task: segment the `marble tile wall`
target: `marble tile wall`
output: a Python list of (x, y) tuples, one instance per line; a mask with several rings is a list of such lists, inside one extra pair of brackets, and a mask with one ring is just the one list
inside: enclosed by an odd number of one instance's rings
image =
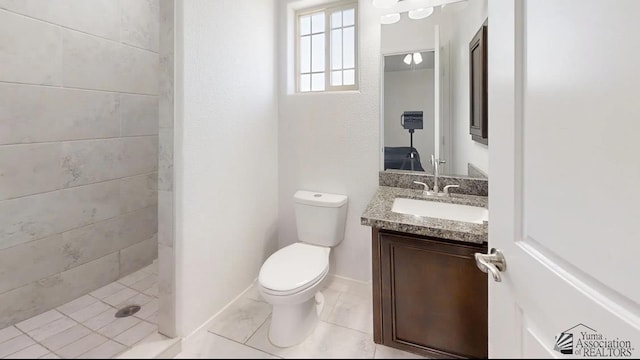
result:
[(175, 306), (175, 263), (174, 240), (174, 198), (173, 175), (174, 109), (174, 30), (175, 0), (159, 0), (160, 14), (159, 39), (160, 67), (159, 102), (159, 143), (158, 176), (158, 218), (159, 222), (158, 235), (158, 248), (159, 270), (158, 281), (159, 295), (158, 332), (170, 337), (176, 337)]
[(167, 165), (158, 168), (159, 98), (159, 0), (93, 0), (89, 2), (73, 0), (0, 0), (0, 329), (56, 307), (150, 264), (158, 255), (158, 173), (166, 171)]

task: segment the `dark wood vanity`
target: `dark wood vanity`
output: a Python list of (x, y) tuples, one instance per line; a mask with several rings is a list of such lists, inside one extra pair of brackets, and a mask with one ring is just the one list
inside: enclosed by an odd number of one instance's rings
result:
[(487, 252), (486, 244), (467, 243), (372, 228), (374, 339), (377, 343), (429, 357), (445, 358), (487, 358), (487, 276), (475, 266), (474, 252)]

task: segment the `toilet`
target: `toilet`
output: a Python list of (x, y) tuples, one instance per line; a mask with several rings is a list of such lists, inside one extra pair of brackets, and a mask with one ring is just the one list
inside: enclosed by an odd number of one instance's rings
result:
[(344, 238), (348, 198), (344, 195), (331, 194), (299, 190), (294, 194), (294, 204), (298, 241), (275, 252), (266, 260), (259, 272), (258, 287), (263, 298), (273, 306), (272, 316), (269, 332), (269, 339), (272, 344), (279, 347), (288, 347), (301, 343), (314, 329), (325, 300), (319, 291), (329, 271), (329, 257), (332, 247), (337, 246)]

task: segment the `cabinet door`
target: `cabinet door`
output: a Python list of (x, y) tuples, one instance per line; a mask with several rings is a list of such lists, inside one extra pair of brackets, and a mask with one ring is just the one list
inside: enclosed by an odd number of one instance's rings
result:
[(474, 252), (484, 252), (486, 247), (455, 244), (427, 238), (415, 238), (380, 232), (380, 265), (382, 325), (382, 338), (384, 344), (429, 356), (444, 357), (487, 357), (487, 276), (475, 267)]

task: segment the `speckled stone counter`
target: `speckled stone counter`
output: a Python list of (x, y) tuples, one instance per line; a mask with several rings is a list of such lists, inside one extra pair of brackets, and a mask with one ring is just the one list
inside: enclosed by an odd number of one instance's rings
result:
[(396, 213), (391, 211), (394, 199), (398, 197), (403, 198), (419, 199), (460, 204), (474, 206), (487, 207), (487, 197), (461, 194), (453, 194), (449, 197), (424, 196), (421, 190), (417, 190), (395, 187), (380, 186), (377, 190), (361, 217), (361, 224), (381, 229), (435, 237), (473, 243), (487, 243), (488, 231), (488, 223), (479, 224), (435, 218), (423, 217)]

